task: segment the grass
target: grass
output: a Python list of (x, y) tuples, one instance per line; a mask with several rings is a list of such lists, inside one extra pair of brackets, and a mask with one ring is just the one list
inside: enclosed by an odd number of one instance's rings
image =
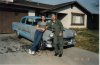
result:
[(90, 30), (84, 29), (86, 30), (79, 30), (81, 31), (77, 30), (76, 29), (77, 33), (76, 40), (76, 45), (75, 46), (83, 49), (91, 51), (97, 53), (99, 53), (99, 31), (97, 30)]

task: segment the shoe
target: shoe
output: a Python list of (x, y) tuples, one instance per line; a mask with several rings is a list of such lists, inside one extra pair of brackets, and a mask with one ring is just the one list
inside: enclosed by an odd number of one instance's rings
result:
[(32, 51), (29, 49), (28, 53), (31, 54), (32, 54)]
[(35, 53), (35, 51), (33, 51), (30, 53), (34, 55)]
[(59, 54), (57, 53), (56, 52), (54, 56), (57, 56)]
[(62, 57), (62, 54), (59, 54), (59, 57)]

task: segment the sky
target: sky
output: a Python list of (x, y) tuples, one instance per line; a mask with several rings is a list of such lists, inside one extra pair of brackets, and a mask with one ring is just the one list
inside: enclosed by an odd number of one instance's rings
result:
[(32, 1), (46, 4), (55, 5), (68, 2), (73, 1), (77, 1), (78, 2), (84, 7), (92, 13), (98, 13), (99, 11), (99, 7), (96, 7), (96, 5), (99, 5), (99, 0), (32, 0)]

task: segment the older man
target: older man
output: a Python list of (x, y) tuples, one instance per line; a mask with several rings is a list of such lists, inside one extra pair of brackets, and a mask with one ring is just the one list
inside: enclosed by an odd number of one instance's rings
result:
[(51, 19), (52, 19), (50, 23), (48, 23), (48, 28), (52, 28), (54, 31), (54, 38), (53, 42), (55, 51), (55, 56), (59, 55), (59, 57), (62, 57), (63, 51), (63, 26), (61, 22), (61, 21), (58, 20), (56, 15), (54, 14), (52, 14)]

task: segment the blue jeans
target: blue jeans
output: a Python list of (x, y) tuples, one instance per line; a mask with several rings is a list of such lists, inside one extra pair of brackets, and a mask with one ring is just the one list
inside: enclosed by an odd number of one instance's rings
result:
[(40, 41), (41, 41), (43, 34), (43, 32), (36, 30), (35, 33), (34, 38), (34, 42), (32, 44), (31, 50), (34, 51), (36, 51), (38, 49)]

